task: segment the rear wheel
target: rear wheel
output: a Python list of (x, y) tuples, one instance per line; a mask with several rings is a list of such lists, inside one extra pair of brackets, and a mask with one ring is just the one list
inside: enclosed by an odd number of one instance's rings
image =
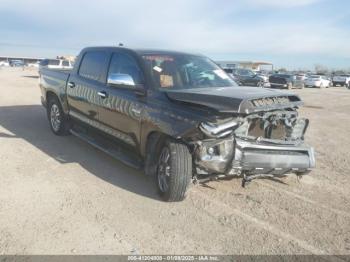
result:
[(192, 157), (186, 145), (173, 141), (167, 140), (160, 151), (158, 160), (157, 169), (157, 184), (159, 193), (163, 200), (170, 202), (179, 201), (183, 200), (186, 196), (186, 192), (191, 181), (192, 175)]
[(63, 135), (68, 135), (69, 133), (69, 122), (67, 117), (64, 113), (62, 109), (62, 107), (59, 101), (56, 97), (51, 97), (48, 103), (47, 112), (47, 113), (51, 129), (52, 130), (54, 134), (62, 136)]

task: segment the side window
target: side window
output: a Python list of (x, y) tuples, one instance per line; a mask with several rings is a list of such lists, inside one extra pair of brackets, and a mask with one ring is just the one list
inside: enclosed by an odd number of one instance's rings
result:
[(38, 63), (42, 66), (47, 66), (49, 64), (49, 60), (47, 59), (45, 59), (39, 62), (41, 63)]
[(62, 66), (69, 66), (69, 62), (67, 61), (63, 61), (62, 64)]
[(111, 61), (109, 71), (108, 70), (108, 75), (113, 74), (126, 74), (131, 76), (136, 84), (142, 84), (143, 82), (143, 77), (142, 72), (136, 60), (132, 57), (126, 54), (122, 53), (114, 53)]
[(85, 78), (94, 80), (102, 82), (102, 77), (103, 69), (106, 65), (108, 61), (108, 55), (106, 52), (100, 51), (92, 51), (85, 53), (85, 54), (81, 63), (79, 71), (79, 75)]
[(57, 66), (56, 65), (58, 66), (60, 64), (60, 60), (54, 59), (50, 60), (49, 60), (48, 64), (51, 65)]

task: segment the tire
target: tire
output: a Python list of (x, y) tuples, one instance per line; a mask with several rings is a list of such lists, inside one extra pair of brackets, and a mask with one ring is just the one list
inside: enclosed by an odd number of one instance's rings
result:
[(51, 129), (54, 134), (60, 136), (68, 135), (69, 133), (69, 122), (68, 118), (64, 113), (62, 109), (61, 103), (59, 101), (56, 97), (51, 97), (48, 102), (47, 113), (48, 118), (50, 126)]
[(158, 191), (161, 197), (164, 201), (171, 202), (181, 201), (185, 198), (187, 190), (191, 181), (192, 177), (192, 157), (186, 145), (174, 141), (166, 140), (159, 153), (158, 157), (156, 177)]

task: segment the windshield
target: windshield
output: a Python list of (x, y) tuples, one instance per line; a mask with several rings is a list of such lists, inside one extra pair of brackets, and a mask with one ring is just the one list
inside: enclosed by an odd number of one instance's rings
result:
[(223, 87), (236, 86), (238, 85), (228, 76), (226, 72), (209, 59), (205, 57), (192, 55), (178, 54), (170, 54), (172, 55), (164, 54), (152, 54), (150, 55), (143, 55), (142, 57), (146, 65), (146, 69), (151, 77), (154, 85), (158, 88), (162, 90), (184, 89), (197, 88)]

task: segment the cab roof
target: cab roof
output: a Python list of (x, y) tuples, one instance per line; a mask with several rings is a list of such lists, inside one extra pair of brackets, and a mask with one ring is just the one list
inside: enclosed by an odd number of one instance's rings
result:
[(104, 50), (112, 52), (119, 51), (123, 50), (124, 51), (134, 52), (140, 56), (147, 55), (192, 55), (203, 56), (203, 55), (196, 53), (191, 53), (179, 51), (170, 50), (156, 49), (140, 49), (134, 48), (136, 49), (124, 47), (108, 46), (96, 46), (94, 47), (87, 47), (82, 50), (82, 51), (87, 52), (85, 51), (100, 50)]

